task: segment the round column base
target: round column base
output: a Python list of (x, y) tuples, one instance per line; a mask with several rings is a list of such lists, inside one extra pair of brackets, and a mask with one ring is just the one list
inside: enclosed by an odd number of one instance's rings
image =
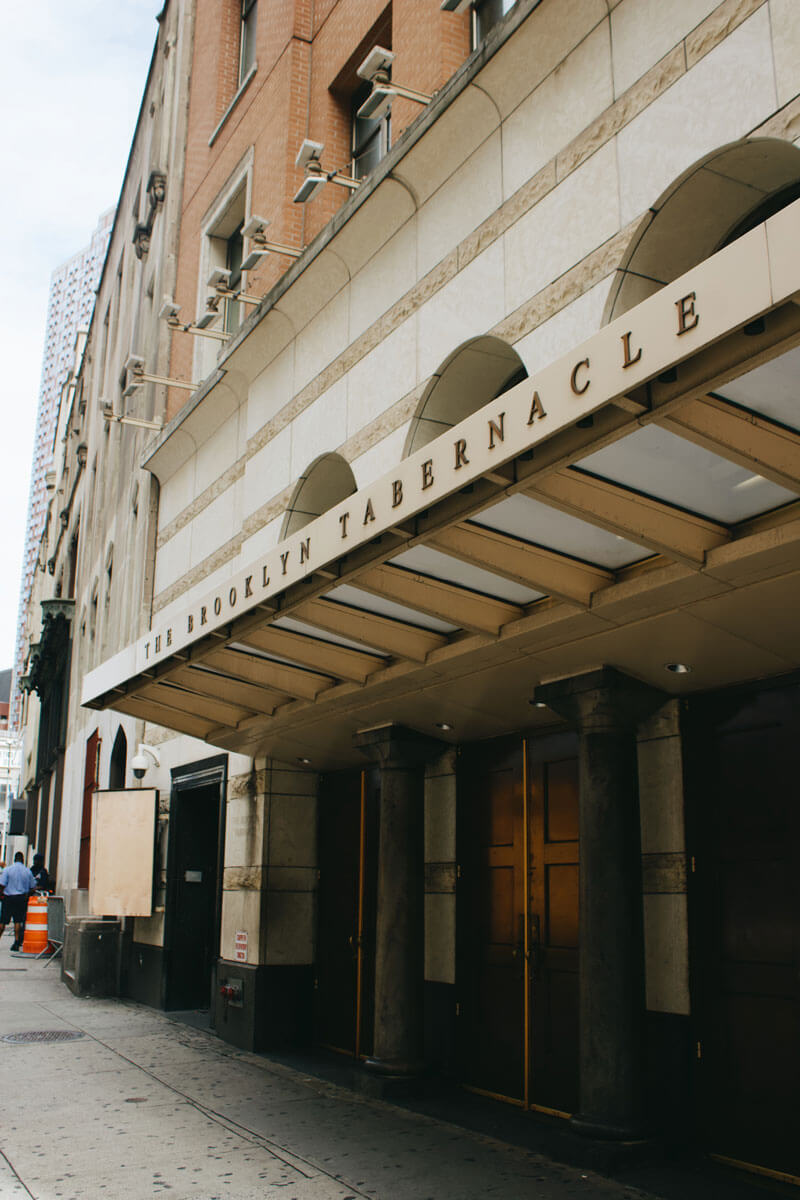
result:
[(644, 1135), (641, 1125), (633, 1121), (617, 1123), (607, 1121), (597, 1118), (577, 1114), (570, 1119), (569, 1124), (575, 1131), (583, 1136), (608, 1141), (632, 1141), (641, 1140)]

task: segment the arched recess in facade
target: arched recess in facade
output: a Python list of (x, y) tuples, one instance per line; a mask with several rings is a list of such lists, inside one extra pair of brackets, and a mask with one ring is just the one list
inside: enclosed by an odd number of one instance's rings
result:
[(615, 276), (605, 310), (603, 324), (610, 322), (775, 212), (800, 197), (800, 149), (788, 142), (773, 138), (758, 138), (727, 144), (701, 159), (686, 171), (658, 198), (642, 221)]
[(124, 728), (120, 725), (114, 741), (109, 768), (109, 789), (123, 789), (125, 785), (125, 780), (127, 764), (127, 740)]
[(433, 376), (420, 402), (409, 431), (403, 457), (407, 457), (527, 376), (528, 372), (515, 350), (501, 339), (490, 334), (466, 341), (448, 357)]
[(321, 456), (310, 465), (298, 481), (289, 506), (286, 511), (280, 536), (283, 540), (347, 497), (357, 491), (357, 484), (351, 468), (344, 458), (335, 453), (329, 453)]

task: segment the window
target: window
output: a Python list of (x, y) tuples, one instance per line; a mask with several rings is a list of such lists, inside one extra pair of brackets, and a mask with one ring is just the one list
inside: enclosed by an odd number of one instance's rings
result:
[(371, 83), (366, 83), (353, 94), (351, 102), (351, 150), (354, 178), (361, 179), (368, 175), (388, 151), (390, 142), (390, 114), (377, 118), (359, 118), (356, 113), (373, 89)]
[(475, 4), (473, 10), (473, 43), (474, 47), (478, 46), (487, 36), (491, 30), (513, 7), (515, 0), (479, 0)]
[[(230, 274), (229, 286), (232, 291), (236, 291), (241, 288), (242, 278), (243, 244), (243, 226), (241, 223), (226, 241), (225, 265)], [(236, 333), (242, 321), (242, 305), (238, 302), (226, 300), (225, 327), (227, 333)]]
[(255, 62), (257, 5), (257, 0), (242, 0), (240, 56), (239, 61), (239, 86), (243, 82)]

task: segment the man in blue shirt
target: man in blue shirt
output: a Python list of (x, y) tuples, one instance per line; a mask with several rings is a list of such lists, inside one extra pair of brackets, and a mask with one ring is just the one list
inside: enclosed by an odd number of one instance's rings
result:
[(34, 875), (24, 864), (24, 855), (18, 851), (15, 855), (14, 863), (0, 872), (0, 886), (3, 890), (0, 912), (0, 938), (4, 934), (6, 925), (14, 921), (15, 940), (11, 948), (13, 952), (20, 949), (27, 910), (28, 897), (36, 888), (37, 884)]

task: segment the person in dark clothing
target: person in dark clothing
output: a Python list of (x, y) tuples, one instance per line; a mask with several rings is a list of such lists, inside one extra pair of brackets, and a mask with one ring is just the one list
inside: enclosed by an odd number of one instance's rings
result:
[(41, 891), (52, 891), (52, 881), (44, 865), (44, 856), (40, 853), (35, 853), (31, 870), (33, 875), (36, 880), (36, 890)]

